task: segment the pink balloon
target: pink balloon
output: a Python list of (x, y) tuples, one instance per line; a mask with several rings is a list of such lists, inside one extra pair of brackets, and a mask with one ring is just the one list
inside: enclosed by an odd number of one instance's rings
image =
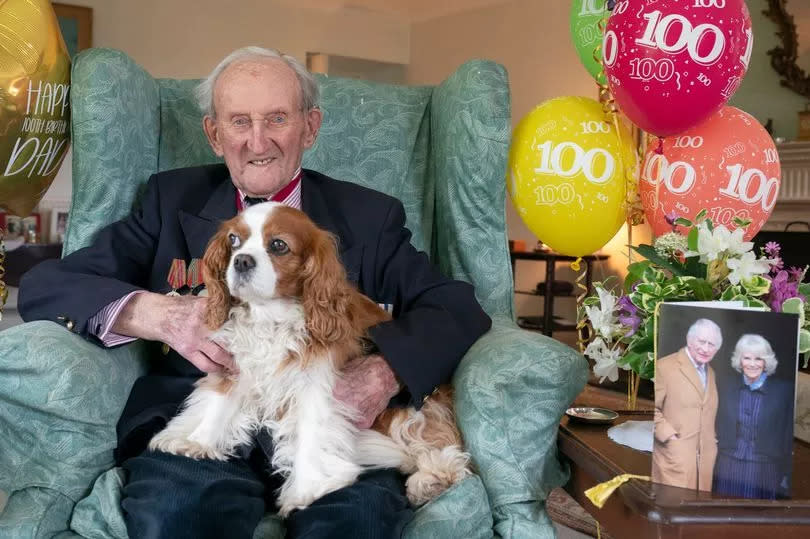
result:
[(769, 217), (777, 200), (781, 181), (781, 170), (777, 150), (771, 137), (756, 119), (744, 111), (731, 106), (725, 106), (705, 122), (681, 134), (665, 139), (663, 155), (656, 154), (654, 142), (648, 149), (639, 184), (639, 190), (647, 219), (656, 235), (671, 231), (672, 227), (666, 221), (667, 214), (693, 219), (703, 208), (715, 224), (724, 225), (731, 230), (735, 229), (734, 217), (751, 220), (751, 224), (745, 229), (744, 238), (749, 240), (758, 232)]
[(616, 3), (605, 30), (603, 45), (603, 61), (610, 89), (619, 107), (633, 123), (645, 131), (661, 137), (680, 133), (701, 123), (722, 107), (735, 92), (747, 70), (753, 44), (753, 36), (749, 13), (744, 0), (673, 0), (639, 1), (621, 0)]

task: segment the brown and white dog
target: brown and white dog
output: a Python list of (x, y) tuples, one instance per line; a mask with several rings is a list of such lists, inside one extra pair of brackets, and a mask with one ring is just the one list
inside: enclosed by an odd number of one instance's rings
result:
[(239, 372), (208, 375), (201, 379), (177, 416), (150, 441), (149, 448), (189, 457), (227, 460), (238, 445), (250, 443), (257, 430), (268, 427), (275, 445), (271, 466), (285, 478), (277, 499), (282, 517), (324, 495), (353, 483), (363, 470), (394, 466), (409, 476), (406, 484), (408, 498), (415, 506), (425, 503), (470, 474), (469, 456), (463, 452), (461, 436), (455, 422), (451, 389), (445, 386), (428, 398), (419, 412), (414, 409), (386, 409), (370, 430), (358, 430), (352, 425), (353, 413), (333, 397), (333, 389), (345, 362), (361, 355), (368, 327), (389, 319), (388, 313), (352, 287), (339, 260), (333, 236), (317, 227), (302, 211), (270, 202), (252, 206), (236, 217), (224, 223), (209, 244), (203, 262), (208, 297), (207, 324), (216, 331), (213, 338), (232, 353)]

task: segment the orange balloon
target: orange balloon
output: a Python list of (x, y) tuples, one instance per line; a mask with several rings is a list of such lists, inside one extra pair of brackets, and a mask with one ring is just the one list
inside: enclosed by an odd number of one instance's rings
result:
[(758, 232), (770, 216), (777, 199), (781, 180), (780, 162), (773, 140), (757, 120), (746, 112), (731, 106), (725, 106), (702, 124), (681, 134), (663, 139), (663, 154), (656, 154), (657, 141), (650, 139), (641, 176), (640, 193), (646, 216), (655, 234), (660, 235), (673, 229), (664, 218), (670, 214), (691, 219), (705, 208), (713, 223), (725, 225), (730, 231), (736, 228), (733, 221), (735, 217), (752, 220), (744, 235), (747, 241)]
[(70, 62), (50, 0), (0, 0), (0, 206), (19, 216), (28, 216), (50, 186), (68, 149), (70, 133), (69, 118), (70, 113), (69, 98)]

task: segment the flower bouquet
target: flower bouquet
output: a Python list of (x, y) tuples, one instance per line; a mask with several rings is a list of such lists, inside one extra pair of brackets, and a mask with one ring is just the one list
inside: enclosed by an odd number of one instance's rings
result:
[(758, 257), (753, 251), (753, 243), (743, 241), (743, 231), (749, 222), (735, 218), (736, 229), (732, 231), (722, 225), (715, 226), (703, 210), (697, 215), (694, 222), (671, 214), (666, 217), (673, 230), (660, 236), (650, 245), (642, 244), (631, 248), (647, 260), (629, 264), (627, 277), (619, 291), (605, 283), (594, 283), (595, 294), (584, 299), (579, 315), (591, 325), (593, 338), (583, 353), (596, 362), (593, 368), (601, 383), (605, 378), (617, 381), (619, 369), (632, 371), (631, 378), (653, 379), (654, 373), (654, 316), (657, 305), (661, 302), (722, 300), (742, 302), (745, 306), (798, 314), (800, 318), (800, 337), (799, 352), (803, 355), (806, 368), (810, 349), (810, 312), (807, 301), (810, 296), (810, 284), (801, 283), (808, 268), (785, 268), (780, 256), (780, 246), (774, 242), (767, 243)]

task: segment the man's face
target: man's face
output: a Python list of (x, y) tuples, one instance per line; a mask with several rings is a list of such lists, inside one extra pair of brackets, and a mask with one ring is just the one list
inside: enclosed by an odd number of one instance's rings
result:
[(691, 338), (687, 338), (687, 347), (691, 356), (696, 363), (701, 364), (707, 364), (712, 360), (719, 347), (720, 340), (716, 331), (711, 328), (705, 327), (699, 327)]
[(215, 118), (205, 116), (204, 129), (214, 152), (225, 160), (234, 184), (248, 196), (271, 196), (286, 185), (300, 165), (304, 150), (313, 146), (321, 121), (321, 112), (317, 109), (302, 112), (300, 87), (294, 71), (281, 60), (263, 59), (232, 64), (220, 75), (214, 88), (214, 102)]

